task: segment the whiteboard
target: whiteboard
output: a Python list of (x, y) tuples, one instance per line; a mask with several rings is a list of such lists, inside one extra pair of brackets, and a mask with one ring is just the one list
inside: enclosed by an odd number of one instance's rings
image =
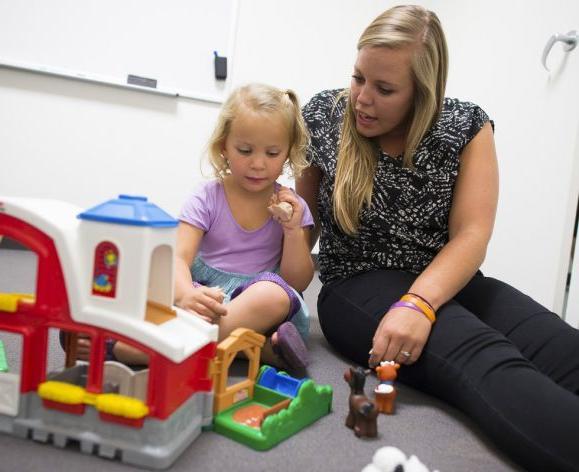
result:
[[(0, 0), (0, 65), (119, 86), (126, 86), (128, 75), (155, 80), (157, 92), (217, 102), (222, 102), (229, 80), (216, 80), (214, 70), (214, 51), (228, 58), (228, 70), (231, 70), (237, 15), (237, 0), (216, 0), (210, 1), (180, 0)], [(149, 91), (150, 87), (132, 86), (127, 87)]]

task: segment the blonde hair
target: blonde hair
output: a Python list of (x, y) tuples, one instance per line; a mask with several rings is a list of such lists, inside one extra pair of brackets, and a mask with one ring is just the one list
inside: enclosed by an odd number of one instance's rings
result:
[(249, 84), (238, 88), (232, 92), (222, 107), (214, 130), (207, 146), (207, 153), (216, 177), (222, 179), (229, 173), (229, 165), (221, 152), (231, 129), (231, 125), (243, 106), (255, 112), (267, 114), (279, 113), (282, 117), (287, 126), (289, 141), (290, 145), (286, 162), (290, 175), (297, 177), (307, 165), (306, 156), (306, 151), (309, 144), (309, 134), (301, 113), (299, 101), (296, 94), (291, 90), (281, 90), (272, 86), (261, 84)]
[[(411, 69), (414, 86), (414, 95), (411, 109), (410, 124), (403, 159), (403, 166), (413, 168), (413, 156), (422, 139), (438, 118), (442, 109), (448, 68), (448, 55), (445, 37), (439, 20), (436, 14), (420, 6), (397, 6), (386, 11), (377, 17), (365, 30), (358, 41), (357, 50), (367, 46), (397, 49), (413, 46)], [(333, 199), (333, 209), (336, 221), (345, 233), (352, 236), (358, 233), (360, 211), (364, 205), (370, 207), (373, 187), (373, 180), (377, 164), (377, 148), (375, 142), (357, 133), (355, 115), (348, 91), (344, 91), (337, 99), (346, 98), (346, 108), (341, 133), (341, 138), (337, 161), (335, 184)]]

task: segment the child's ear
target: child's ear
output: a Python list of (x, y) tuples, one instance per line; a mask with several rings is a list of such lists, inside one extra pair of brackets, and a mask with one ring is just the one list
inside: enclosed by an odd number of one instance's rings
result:
[(227, 157), (227, 153), (226, 149), (225, 142), (222, 142), (220, 148), (220, 156), (223, 160), (227, 162), (228, 158)]
[(226, 139), (223, 139), (219, 144), (221, 154), (225, 155), (226, 151)]

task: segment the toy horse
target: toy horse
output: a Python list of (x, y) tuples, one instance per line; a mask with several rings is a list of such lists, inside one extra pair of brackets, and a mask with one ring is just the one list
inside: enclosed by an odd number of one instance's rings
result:
[(360, 367), (350, 367), (344, 374), (344, 378), (351, 388), (351, 392), (349, 398), (349, 413), (345, 423), (348, 428), (353, 429), (356, 437), (370, 437), (372, 438), (377, 436), (377, 419), (378, 411), (373, 401), (366, 397), (364, 393), (364, 388), (366, 377), (369, 372)]
[(383, 361), (376, 369), (376, 374), (381, 383), (374, 389), (376, 405), (379, 412), (388, 414), (392, 414), (394, 410), (394, 404), (397, 393), (394, 387), (394, 381), (397, 376), (397, 371), (400, 367), (400, 365), (392, 361)]

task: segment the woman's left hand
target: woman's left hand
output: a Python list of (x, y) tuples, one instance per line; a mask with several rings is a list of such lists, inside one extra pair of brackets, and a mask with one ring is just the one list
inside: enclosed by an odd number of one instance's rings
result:
[(281, 186), (277, 194), (277, 198), (279, 202), (286, 202), (291, 205), (293, 210), (291, 218), (287, 221), (283, 221), (276, 217), (276, 219), (282, 226), (283, 230), (292, 230), (301, 228), (301, 223), (303, 215), (303, 208), (298, 198), (293, 190), (287, 187)]
[(395, 361), (401, 364), (410, 365), (417, 361), (430, 334), (432, 324), (426, 316), (412, 309), (403, 307), (399, 307), (389, 310), (383, 317), (374, 335), (372, 348), (368, 364), (372, 367), (377, 365), (382, 361)]

